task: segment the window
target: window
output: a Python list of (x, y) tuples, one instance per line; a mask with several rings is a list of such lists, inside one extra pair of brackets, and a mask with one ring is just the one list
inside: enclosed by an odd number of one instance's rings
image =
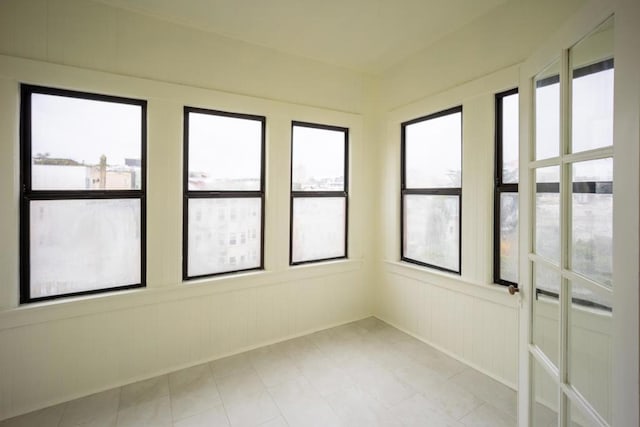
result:
[(462, 107), (460, 106), (402, 123), (401, 128), (401, 237), (401, 260), (459, 274), (461, 270), (461, 207)]
[(290, 263), (292, 265), (347, 257), (348, 178), (348, 129), (339, 127), (297, 122), (292, 122), (291, 200)]
[(518, 207), (519, 139), (519, 98), (517, 88), (495, 95), (496, 128), (495, 132), (496, 154), (494, 202), (494, 283), (517, 286), (518, 280), (518, 226), (519, 218)]
[(22, 85), (21, 90), (21, 267), (21, 304), (55, 298), (145, 286), (145, 200), (146, 152), (146, 101), (28, 85)]
[[(264, 175), (265, 117), (223, 112), (189, 107), (184, 108), (184, 161), (183, 280), (263, 268), (264, 188)], [(260, 238), (253, 240), (241, 238), (247, 230)], [(201, 237), (213, 232), (214, 238), (204, 241)], [(247, 256), (254, 251), (261, 254), (259, 258)], [(232, 245), (234, 256), (226, 256)]]

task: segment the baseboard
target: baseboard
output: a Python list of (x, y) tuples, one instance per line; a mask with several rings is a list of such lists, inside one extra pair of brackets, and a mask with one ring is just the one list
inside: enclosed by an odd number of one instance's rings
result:
[(517, 385), (488, 371), (485, 369), (448, 350), (443, 348), (437, 344), (425, 339), (406, 329), (380, 316), (374, 314), (373, 317), (378, 319), (411, 336), (426, 344), (430, 345), (439, 351), (480, 372), (508, 387), (517, 392)]
[(161, 369), (151, 374), (131, 377), (125, 380), (119, 381), (78, 393), (71, 394), (37, 404), (25, 407), (16, 412), (0, 415), (0, 422), (6, 419), (8, 419), (46, 408), (105, 391), (137, 382), (146, 380), (177, 371), (231, 356), (239, 354), (259, 348), (297, 338), (321, 331), (350, 323), (371, 317), (373, 317), (373, 313), (364, 316), (360, 316), (346, 321), (341, 321), (310, 329), (297, 333), (233, 350), (233, 351), (216, 355)]

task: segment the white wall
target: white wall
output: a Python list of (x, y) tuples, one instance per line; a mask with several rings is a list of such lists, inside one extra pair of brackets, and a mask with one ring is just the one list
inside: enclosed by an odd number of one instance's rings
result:
[(286, 54), (113, 7), (92, 0), (3, 0), (0, 4), (0, 53), (10, 55), (126, 75), (184, 84), (271, 99), (354, 112), (362, 112), (365, 80), (361, 74), (315, 61)]
[[(510, 386), (515, 387), (517, 366), (518, 297), (509, 296), (505, 287), (492, 284), (492, 252), (494, 140), (494, 93), (517, 87), (518, 67), (511, 67), (388, 112), (385, 117), (386, 131), (381, 147), (383, 160), (380, 179), (382, 190), (380, 208), (382, 213), (381, 244), (383, 253), (382, 278), (378, 283), (376, 313), (379, 317), (462, 360)], [(400, 126), (402, 122), (458, 105), (463, 106), (462, 239), (462, 276), (444, 273), (398, 261), (400, 250)]]
[[(374, 80), (354, 72), (274, 52), (92, 2), (76, 0), (0, 1), (0, 152), (0, 233), (4, 242), (0, 257), (0, 419), (158, 374), (371, 315), (374, 244), (370, 231), (375, 217), (368, 214), (374, 206), (370, 198), (375, 150), (368, 147), (373, 132), (362, 125), (371, 121)], [(148, 100), (147, 288), (18, 306), (19, 142), (19, 85), (23, 82)], [(267, 159), (265, 253), (265, 271), (184, 283), (181, 278), (182, 166), (182, 109), (184, 105), (267, 116)], [(349, 127), (350, 131), (350, 197), (349, 260), (290, 268), (288, 264), (289, 224), (289, 155), (291, 119)]]
[[(487, 16), (390, 69), (381, 80), (307, 59), (299, 58), (93, 2), (78, 0), (3, 0), (0, 4), (0, 162), (0, 231), (4, 245), (0, 255), (0, 419), (86, 394), (333, 325), (374, 314), (513, 387), (517, 385), (518, 297), (510, 297), (504, 288), (491, 284), (493, 203), (493, 94), (518, 85), (518, 63), (582, 2), (543, 0), (555, 13), (543, 8), (516, 8), (511, 1), (500, 8), (500, 26)], [(18, 307), (18, 199), (19, 195), (18, 82), (23, 82), (149, 99), (148, 216), (148, 288)], [(267, 154), (266, 271), (182, 284), (181, 277), (181, 203), (182, 105), (267, 115)], [(462, 277), (440, 273), (399, 262), (399, 143), (401, 122), (462, 103), (464, 111), (463, 172)], [(288, 172), (290, 119), (327, 123), (351, 128), (350, 261), (288, 268)], [(627, 162), (638, 162), (638, 126), (623, 131), (629, 141)], [(623, 82), (637, 92), (638, 79), (629, 63)], [(640, 101), (627, 99), (631, 116), (625, 123), (637, 123)], [(628, 24), (622, 49), (631, 57), (634, 35)], [(618, 244), (637, 255), (637, 229), (634, 240)], [(637, 396), (637, 385), (620, 370), (618, 375)], [(638, 364), (637, 353), (618, 357), (619, 362)], [(626, 311), (626, 321), (637, 319), (637, 304)], [(628, 166), (623, 178), (638, 179)], [(637, 220), (637, 196), (631, 216)], [(515, 34), (505, 45), (504, 32)], [(638, 10), (631, 0), (626, 10)]]
[(508, 1), (458, 31), (451, 33), (432, 45), (400, 62), (386, 71), (381, 82), (381, 90), (383, 103), (386, 108), (393, 109), (490, 74), (523, 61), (580, 6), (586, 1), (582, 0), (536, 0), (534, 1)]

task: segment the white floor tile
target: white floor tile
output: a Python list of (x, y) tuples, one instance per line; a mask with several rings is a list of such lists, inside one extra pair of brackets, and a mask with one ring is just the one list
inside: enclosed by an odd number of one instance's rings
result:
[(440, 384), (437, 390), (424, 396), (433, 406), (452, 418), (458, 420), (485, 403), (473, 394), (456, 384), (450, 381)]
[(471, 368), (468, 368), (451, 378), (452, 381), (469, 391), (482, 400), (494, 406), (509, 415), (515, 418), (517, 417), (517, 395), (515, 391), (493, 379)]
[(454, 419), (434, 408), (432, 405), (424, 396), (417, 394), (395, 406), (392, 411), (402, 423), (404, 426), (413, 427), (411, 426), (422, 427), (426, 426), (433, 427), (463, 427), (463, 425)]
[(381, 403), (389, 407), (407, 399), (417, 392), (414, 388), (400, 380), (387, 369), (377, 365), (364, 366), (360, 369), (351, 369), (349, 373), (353, 380)]
[(173, 424), (172, 419), (170, 397), (167, 395), (159, 398), (122, 409), (118, 412), (117, 421), (117, 427), (140, 427), (144, 426), (155, 427), (172, 427)]
[(460, 420), (466, 427), (516, 427), (517, 423), (516, 419), (489, 404), (483, 404)]
[(73, 401), (0, 422), (0, 427), (66, 427), (70, 426), (97, 427), (132, 426), (173, 427), (300, 427), (451, 426), (487, 426), (496, 427), (516, 425), (516, 393), (502, 384), (375, 318), (363, 320), (210, 362)]
[(223, 406), (224, 405), (220, 404), (199, 414), (181, 420), (174, 423), (174, 427), (229, 427), (229, 422)]
[(338, 418), (330, 406), (304, 377), (297, 378), (268, 389), (282, 413), (288, 425), (292, 427), (313, 427), (338, 426), (341, 424)]
[(217, 379), (251, 368), (250, 360), (246, 354), (242, 353), (242, 354), (235, 355), (213, 361), (210, 365), (214, 379)]
[(229, 401), (232, 400), (240, 399), (249, 394), (257, 393), (265, 389), (265, 387), (260, 378), (253, 368), (250, 368), (221, 378), (217, 381), (218, 389), (223, 400)]
[(247, 394), (243, 397), (230, 400), (228, 399), (223, 399), (224, 405), (230, 422), (233, 427), (252, 427), (257, 426), (274, 419), (280, 416), (280, 412), (268, 391), (265, 389), (255, 393)]
[(254, 361), (253, 366), (264, 384), (268, 387), (272, 387), (296, 378), (301, 375), (301, 373), (293, 361), (283, 356), (284, 357), (269, 360), (265, 359)]
[(382, 405), (370, 395), (361, 388), (357, 386), (349, 386), (325, 397), (325, 398), (344, 425), (349, 426), (401, 426), (400, 420), (391, 413), (391, 411)]
[(205, 411), (221, 403), (221, 399), (217, 387), (207, 363), (176, 372), (169, 375), (171, 406), (174, 422)]
[(57, 427), (59, 424), (63, 414), (64, 408), (66, 404), (62, 404), (50, 407), (6, 420), (0, 422), (0, 427), (31, 427), (35, 426), (46, 427)]
[(288, 425), (282, 416), (279, 416), (279, 417), (262, 424), (261, 423), (259, 427), (288, 427)]
[(303, 374), (321, 395), (327, 395), (336, 391), (354, 384), (353, 380), (349, 377), (345, 371), (337, 367), (327, 359), (318, 359), (313, 362), (305, 363), (303, 367), (300, 369)]
[(120, 400), (120, 410), (141, 404), (154, 401), (159, 398), (164, 397), (169, 395), (169, 384), (167, 375), (163, 375), (147, 380), (138, 382), (121, 387)]
[(88, 396), (83, 398), (68, 402), (66, 406), (60, 423), (60, 427), (84, 425), (101, 426), (111, 426), (115, 424), (118, 409), (120, 389), (118, 388)]

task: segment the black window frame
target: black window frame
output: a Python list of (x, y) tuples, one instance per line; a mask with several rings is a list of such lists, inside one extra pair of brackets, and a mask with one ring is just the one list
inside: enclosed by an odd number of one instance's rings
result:
[[(20, 297), (20, 305), (58, 299), (146, 287), (146, 200), (147, 156), (147, 101), (138, 99), (36, 85), (21, 83), (20, 88), (21, 93), (20, 116)], [(108, 199), (140, 199), (140, 283), (124, 285), (37, 297), (31, 297), (30, 276), (31, 269), (30, 260), (30, 202), (46, 200), (104, 200)], [(32, 143), (31, 98), (32, 94), (39, 94), (133, 105), (141, 107), (141, 188), (126, 190), (37, 190), (32, 189)]]
[[(290, 145), (291, 149), (290, 170), (290, 212), (289, 255), (289, 265), (292, 266), (330, 261), (342, 259), (348, 259), (349, 212), (349, 199), (348, 195), (349, 181), (349, 128), (338, 126), (299, 121), (291, 121), (291, 141)], [(344, 186), (343, 191), (293, 191), (293, 129), (297, 126), (325, 130), (336, 131), (344, 133)], [(345, 201), (345, 220), (344, 255), (340, 256), (300, 261), (293, 262), (293, 238), (294, 200), (297, 198), (312, 198), (314, 197), (342, 197)]]
[[(232, 112), (196, 107), (184, 106), (183, 111), (183, 206), (182, 278), (184, 282), (188, 281), (252, 271), (259, 271), (264, 270), (265, 202), (266, 150), (266, 116)], [(259, 190), (189, 190), (189, 113), (213, 115), (217, 116), (258, 121), (261, 125), (261, 159), (260, 186)], [(258, 266), (244, 269), (238, 269), (220, 272), (189, 276), (188, 271), (188, 203), (190, 199), (241, 199), (243, 198), (260, 198), (261, 214), (260, 225), (261, 229), (260, 244), (260, 261)], [(227, 241), (227, 247), (231, 243)]]
[[(514, 88), (509, 90), (495, 94), (495, 163), (494, 186), (494, 222), (493, 245), (493, 279), (494, 283), (505, 286), (513, 286), (517, 288), (519, 284), (501, 278), (500, 271), (501, 266), (500, 259), (500, 246), (501, 202), (501, 194), (505, 193), (518, 194), (519, 178), (516, 183), (503, 183), (503, 136), (502, 132), (503, 126), (503, 101), (505, 97), (511, 96), (519, 93), (518, 88)], [(518, 226), (520, 225), (518, 219)]]
[[(463, 163), (464, 131), (463, 126), (464, 120), (463, 105), (453, 107), (401, 123), (401, 174), (400, 209), (400, 259), (402, 261), (458, 275), (461, 275), (462, 269), (462, 178), (463, 172), (462, 167)], [(460, 187), (436, 188), (407, 188), (406, 183), (406, 130), (407, 126), (425, 121), (442, 117), (460, 112), (460, 122), (461, 126), (460, 141), (461, 156), (460, 154), (461, 176)], [(433, 195), (458, 196), (458, 210), (459, 214), (458, 223), (458, 271), (406, 257), (404, 253), (405, 219), (405, 195)]]

